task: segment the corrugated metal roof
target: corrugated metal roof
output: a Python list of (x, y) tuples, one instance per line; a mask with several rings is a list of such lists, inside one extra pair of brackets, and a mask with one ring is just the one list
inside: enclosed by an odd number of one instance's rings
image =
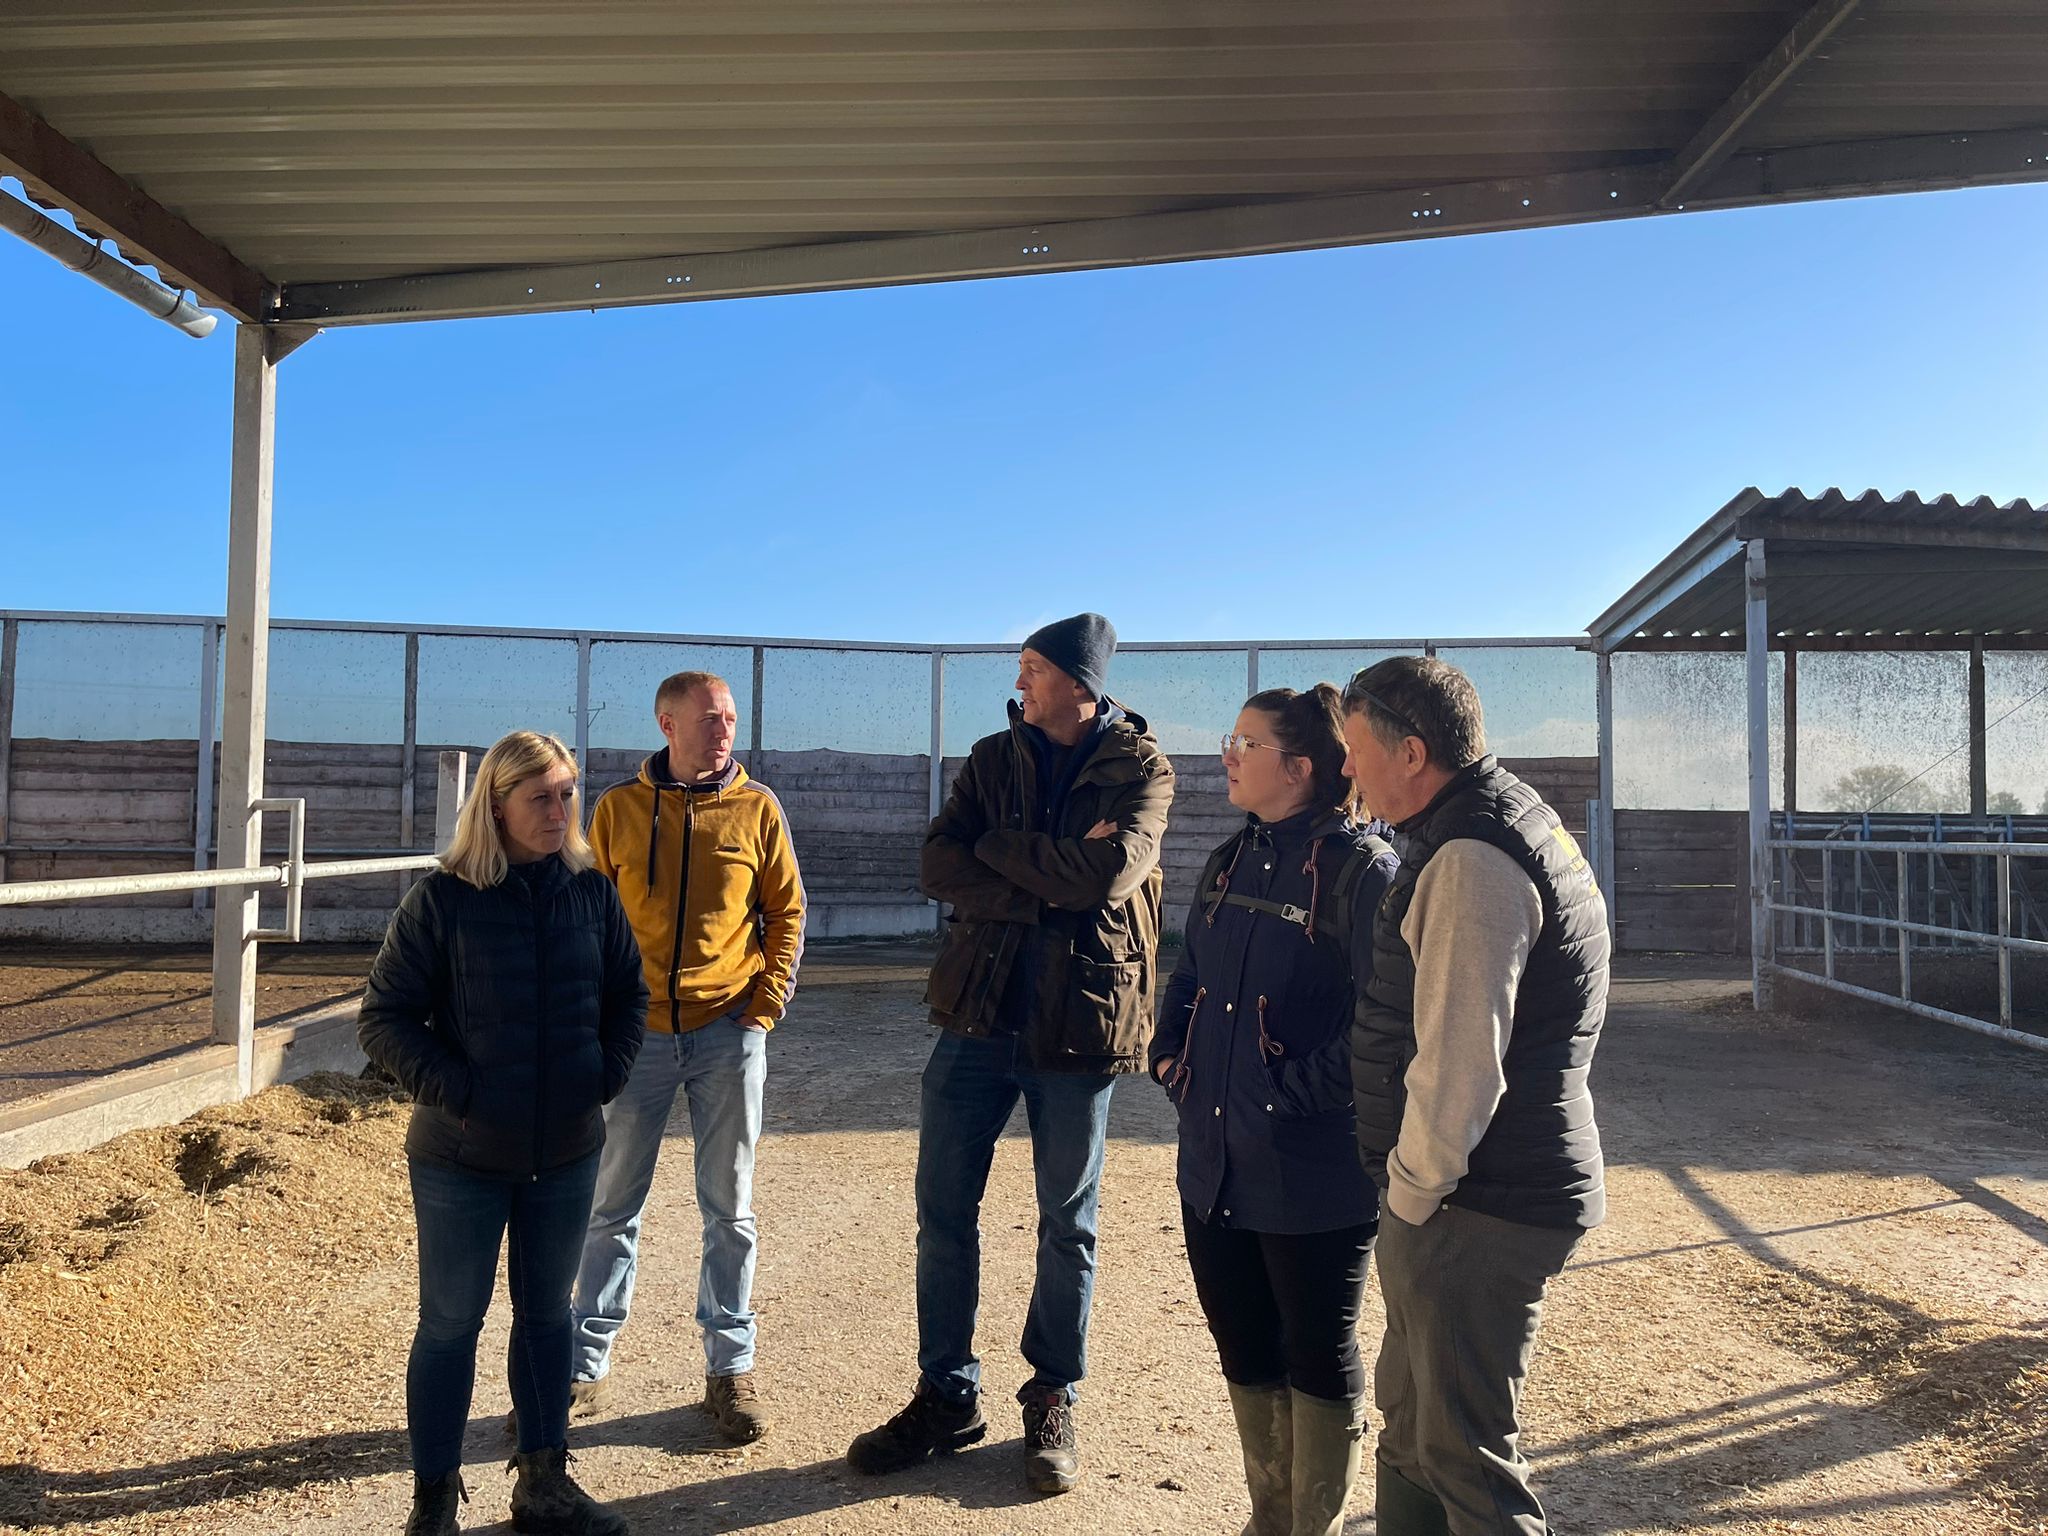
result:
[(1737, 495), (1588, 629), (1612, 649), (1629, 649), (1631, 642), (1738, 642), (1744, 631), (1744, 542), (1763, 539), (1770, 629), (1775, 636), (1831, 639), (2048, 635), (2048, 503), (1885, 494), (1872, 490), (1853, 496), (1832, 488), (1816, 496), (1790, 489), (1769, 498), (1753, 488)]
[[(0, 11), (0, 89), (276, 284), (729, 252), (1119, 218), (1654, 164), (1673, 155), (1807, 9), (1804, 0), (1117, 0), (681, 3), (666, 0), (231, 0), (175, 9), (144, 0), (10, 0)], [(2007, 0), (1868, 0), (1740, 135), (1742, 148), (2048, 125), (2048, 14)]]

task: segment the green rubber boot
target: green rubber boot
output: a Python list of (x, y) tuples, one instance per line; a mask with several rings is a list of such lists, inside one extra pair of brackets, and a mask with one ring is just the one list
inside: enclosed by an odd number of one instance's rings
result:
[(1253, 1515), (1242, 1536), (1290, 1536), (1294, 1529), (1292, 1480), (1295, 1453), (1291, 1393), (1284, 1384), (1259, 1387), (1226, 1383), (1242, 1451), (1246, 1483)]

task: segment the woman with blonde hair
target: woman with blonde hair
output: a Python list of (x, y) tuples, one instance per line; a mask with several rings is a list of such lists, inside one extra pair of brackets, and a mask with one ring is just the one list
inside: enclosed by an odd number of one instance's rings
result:
[(566, 1434), (572, 1347), (570, 1301), (605, 1133), (601, 1108), (622, 1090), (641, 1041), (648, 998), (637, 946), (614, 887), (593, 865), (579, 822), (576, 758), (556, 736), (515, 730), (485, 754), (439, 870), (414, 885), (395, 913), (369, 979), (360, 1012), (359, 1039), (368, 1056), (398, 1079), (415, 1101), (406, 1147), (419, 1239), (419, 1317), (405, 1380), (415, 1486), (406, 1536), (447, 1536), (458, 1528), (461, 1450), (474, 1384), (476, 1347), (508, 1230), (508, 1287), (514, 1314), (507, 1365), (520, 1433), (510, 1520), (515, 1531), (610, 1536), (626, 1531), (626, 1521), (589, 1498), (567, 1472)]

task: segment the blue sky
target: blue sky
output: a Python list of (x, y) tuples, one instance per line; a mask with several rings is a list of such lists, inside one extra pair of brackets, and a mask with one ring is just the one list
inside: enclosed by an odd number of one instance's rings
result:
[[(1573, 633), (1734, 492), (1747, 484), (2048, 497), (2047, 188), (2014, 188), (1813, 205), (1096, 274), (328, 333), (287, 361), (281, 376), (273, 605), (279, 616), (965, 642), (1012, 640), (1045, 616), (1098, 607), (1131, 639)], [(7, 524), (0, 607), (217, 612), (223, 589), (230, 338), (185, 339), (11, 239), (0, 244), (9, 366), (0, 370), (0, 519)]]

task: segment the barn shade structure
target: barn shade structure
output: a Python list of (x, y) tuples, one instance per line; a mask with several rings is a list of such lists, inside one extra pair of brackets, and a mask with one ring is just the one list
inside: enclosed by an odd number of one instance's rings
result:
[(1745, 652), (1750, 934), (1753, 986), (1760, 1007), (1767, 1001), (1775, 968), (1770, 763), (1769, 654), (1784, 655), (1785, 805), (1797, 804), (1797, 657), (1801, 652), (1967, 650), (1969, 814), (1987, 813), (1985, 651), (2048, 651), (2048, 505), (1905, 495), (1784, 492), (1770, 497), (1752, 486), (1729, 501), (1588, 627), (1596, 657), (1601, 831), (1596, 836), (1604, 888), (1613, 890), (1614, 764), (1612, 656), (1619, 652)]
[[(2029, 0), (1190, 0), (893, 1), (433, 0), (219, 0), (189, 9), (140, 0), (11, 0), (0, 12), (0, 172), (128, 260), (237, 320), (220, 867), (256, 867), (254, 802), (262, 797), (275, 368), (320, 327), (806, 292), (1321, 248), (1833, 197), (2048, 179), (2048, 10)], [(257, 901), (254, 890), (217, 908), (216, 1029), (250, 1059)]]

